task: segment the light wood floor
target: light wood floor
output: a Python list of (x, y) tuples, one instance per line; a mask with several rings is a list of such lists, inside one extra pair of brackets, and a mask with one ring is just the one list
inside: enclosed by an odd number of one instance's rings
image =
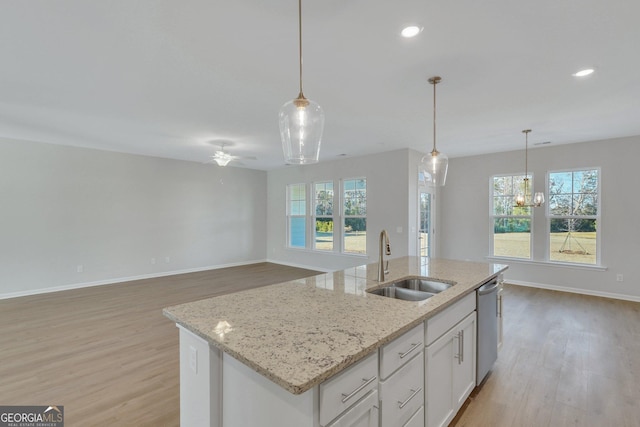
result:
[(505, 320), (504, 344), (493, 370), (481, 386), (475, 390), (463, 409), (451, 425), (458, 427), (474, 426), (509, 427), (513, 426), (552, 427), (568, 426), (595, 427), (607, 427), (640, 426), (640, 303), (637, 303), (507, 285), (504, 304)]
[(317, 274), (313, 271), (265, 263), (251, 265), (46, 294), (0, 301), (0, 405), (64, 405), (66, 426), (179, 426), (179, 351), (178, 328), (161, 314), (164, 307), (231, 292)]
[[(178, 330), (160, 311), (163, 307), (225, 293), (311, 275), (311, 271), (264, 263), (254, 265), (76, 290), (0, 301), (0, 405), (64, 405), (66, 426), (178, 426), (179, 420)], [(496, 365), (483, 385), (475, 391), (452, 425), (480, 427), (519, 426), (640, 426), (640, 304), (507, 285), (505, 291), (505, 342)]]

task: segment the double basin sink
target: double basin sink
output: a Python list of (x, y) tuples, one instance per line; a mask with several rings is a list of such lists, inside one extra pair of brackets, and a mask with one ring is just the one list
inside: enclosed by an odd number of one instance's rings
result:
[(404, 279), (385, 286), (368, 291), (367, 292), (378, 295), (408, 301), (420, 301), (428, 299), (438, 293), (450, 288), (454, 284), (429, 279), (415, 278)]

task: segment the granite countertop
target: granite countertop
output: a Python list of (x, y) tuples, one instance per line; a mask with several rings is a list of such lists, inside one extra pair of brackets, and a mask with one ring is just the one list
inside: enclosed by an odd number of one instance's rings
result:
[[(383, 283), (377, 282), (377, 263), (202, 300), (166, 308), (162, 311), (166, 317), (227, 353), (294, 394), (300, 394), (319, 384), (473, 291), (479, 286), (506, 269), (507, 265), (414, 257), (390, 259), (388, 272)], [(412, 277), (425, 277), (456, 283), (452, 287), (424, 301), (403, 301), (371, 294), (365, 291), (402, 279)]]

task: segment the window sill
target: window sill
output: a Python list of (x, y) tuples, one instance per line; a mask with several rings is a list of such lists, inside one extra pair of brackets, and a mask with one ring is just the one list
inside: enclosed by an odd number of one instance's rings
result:
[(512, 263), (532, 265), (541, 265), (546, 267), (550, 267), (565, 268), (586, 270), (597, 271), (607, 271), (608, 267), (600, 265), (579, 264), (548, 261), (531, 260), (514, 258), (503, 257), (487, 256), (486, 259), (496, 262), (503, 263)]

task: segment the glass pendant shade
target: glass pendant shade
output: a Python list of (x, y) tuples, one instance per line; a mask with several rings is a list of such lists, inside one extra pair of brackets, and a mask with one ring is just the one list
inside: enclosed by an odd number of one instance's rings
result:
[(533, 200), (533, 204), (535, 207), (539, 207), (545, 202), (544, 193), (540, 192), (536, 192)]
[(307, 164), (318, 163), (320, 147), (324, 124), (324, 113), (319, 104), (304, 97), (303, 92), (302, 27), (302, 1), (298, 0), (299, 46), (299, 94), (297, 98), (286, 103), (281, 107), (279, 115), (279, 125), (284, 156), (286, 164)]
[(433, 87), (433, 148), (431, 152), (423, 157), (421, 161), (421, 169), (424, 173), (425, 181), (432, 186), (445, 186), (448, 167), (448, 157), (443, 153), (439, 152), (436, 148), (436, 85), (442, 81), (441, 77), (435, 76), (428, 79), (428, 81)]
[(443, 153), (435, 151), (434, 153), (433, 151), (423, 157), (421, 163), (421, 170), (423, 171), (426, 182), (434, 186), (444, 186), (446, 179), (448, 167), (448, 157)]
[(310, 164), (318, 162), (322, 135), (324, 124), (324, 113), (320, 105), (313, 101), (305, 98), (302, 95), (297, 98), (286, 103), (281, 107), (279, 115), (279, 124), (285, 162), (289, 164)]

